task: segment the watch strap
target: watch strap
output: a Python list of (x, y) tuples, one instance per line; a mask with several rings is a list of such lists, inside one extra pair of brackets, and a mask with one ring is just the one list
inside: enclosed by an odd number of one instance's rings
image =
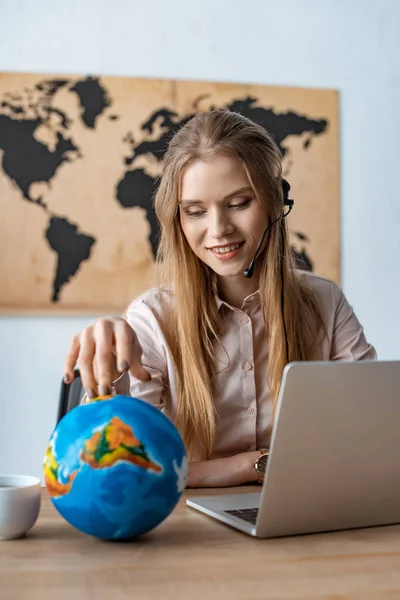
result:
[(254, 465), (256, 471), (258, 484), (259, 483), (263, 483), (264, 479), (264, 474), (260, 472), (259, 468), (259, 464), (260, 458), (264, 456), (269, 454), (269, 449), (267, 448), (263, 448), (259, 450), (260, 453)]

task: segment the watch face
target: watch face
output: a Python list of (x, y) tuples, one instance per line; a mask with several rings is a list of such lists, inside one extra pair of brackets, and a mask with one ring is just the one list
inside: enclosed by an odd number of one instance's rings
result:
[(265, 475), (268, 459), (268, 454), (267, 454), (260, 456), (257, 462), (257, 470), (261, 475)]

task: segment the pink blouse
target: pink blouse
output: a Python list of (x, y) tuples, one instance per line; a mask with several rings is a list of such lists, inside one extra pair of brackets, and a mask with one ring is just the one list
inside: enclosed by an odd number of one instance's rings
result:
[[(220, 344), (216, 344), (216, 361), (217, 393), (215, 398), (216, 420), (216, 435), (212, 458), (221, 457), (269, 446), (271, 431), (272, 399), (266, 376), (269, 347), (266, 338), (259, 291), (244, 299), (242, 307), (238, 309), (217, 298), (218, 308), (226, 323)], [(155, 314), (162, 312), (159, 289), (152, 289), (134, 301), (127, 310), (127, 321), (135, 331), (143, 351), (142, 363), (152, 376), (151, 382), (143, 382), (126, 373), (114, 384), (116, 393), (125, 394), (140, 398), (160, 408), (173, 420), (177, 402), (177, 392), (174, 363), (161, 328)], [(326, 325), (328, 335), (323, 342), (322, 359), (354, 361), (376, 359), (375, 349), (366, 341), (362, 327), (340, 288), (333, 282), (308, 272), (300, 272), (319, 299)]]

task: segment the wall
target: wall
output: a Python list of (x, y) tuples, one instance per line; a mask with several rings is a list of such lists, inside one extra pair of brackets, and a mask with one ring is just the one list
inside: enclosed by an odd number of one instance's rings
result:
[[(364, 0), (253, 0), (247, 3), (248, 13), (240, 0), (145, 0), (115, 0), (111, 3), (104, 0), (69, 1), (39, 0), (14, 1), (0, 4), (0, 71), (116, 75), (195, 79), (334, 88), (340, 91), (341, 117), (342, 285), (366, 330), (367, 336), (376, 346), (382, 359), (399, 358), (400, 320), (398, 314), (398, 298), (400, 294), (400, 213), (395, 181), (400, 153), (400, 40), (397, 25), (400, 21), (400, 4), (395, 0), (368, 1)], [(70, 337), (91, 319), (83, 318), (5, 317), (0, 319), (0, 359), (2, 383), (0, 433), (0, 472), (18, 472), (40, 474), (43, 450), (55, 419), (63, 361)]]

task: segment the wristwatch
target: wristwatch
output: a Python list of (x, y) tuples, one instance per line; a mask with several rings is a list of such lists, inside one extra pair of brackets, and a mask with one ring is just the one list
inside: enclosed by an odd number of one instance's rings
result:
[(254, 465), (257, 474), (258, 480), (259, 483), (263, 483), (266, 471), (269, 453), (269, 449), (260, 449), (260, 455), (257, 459)]

